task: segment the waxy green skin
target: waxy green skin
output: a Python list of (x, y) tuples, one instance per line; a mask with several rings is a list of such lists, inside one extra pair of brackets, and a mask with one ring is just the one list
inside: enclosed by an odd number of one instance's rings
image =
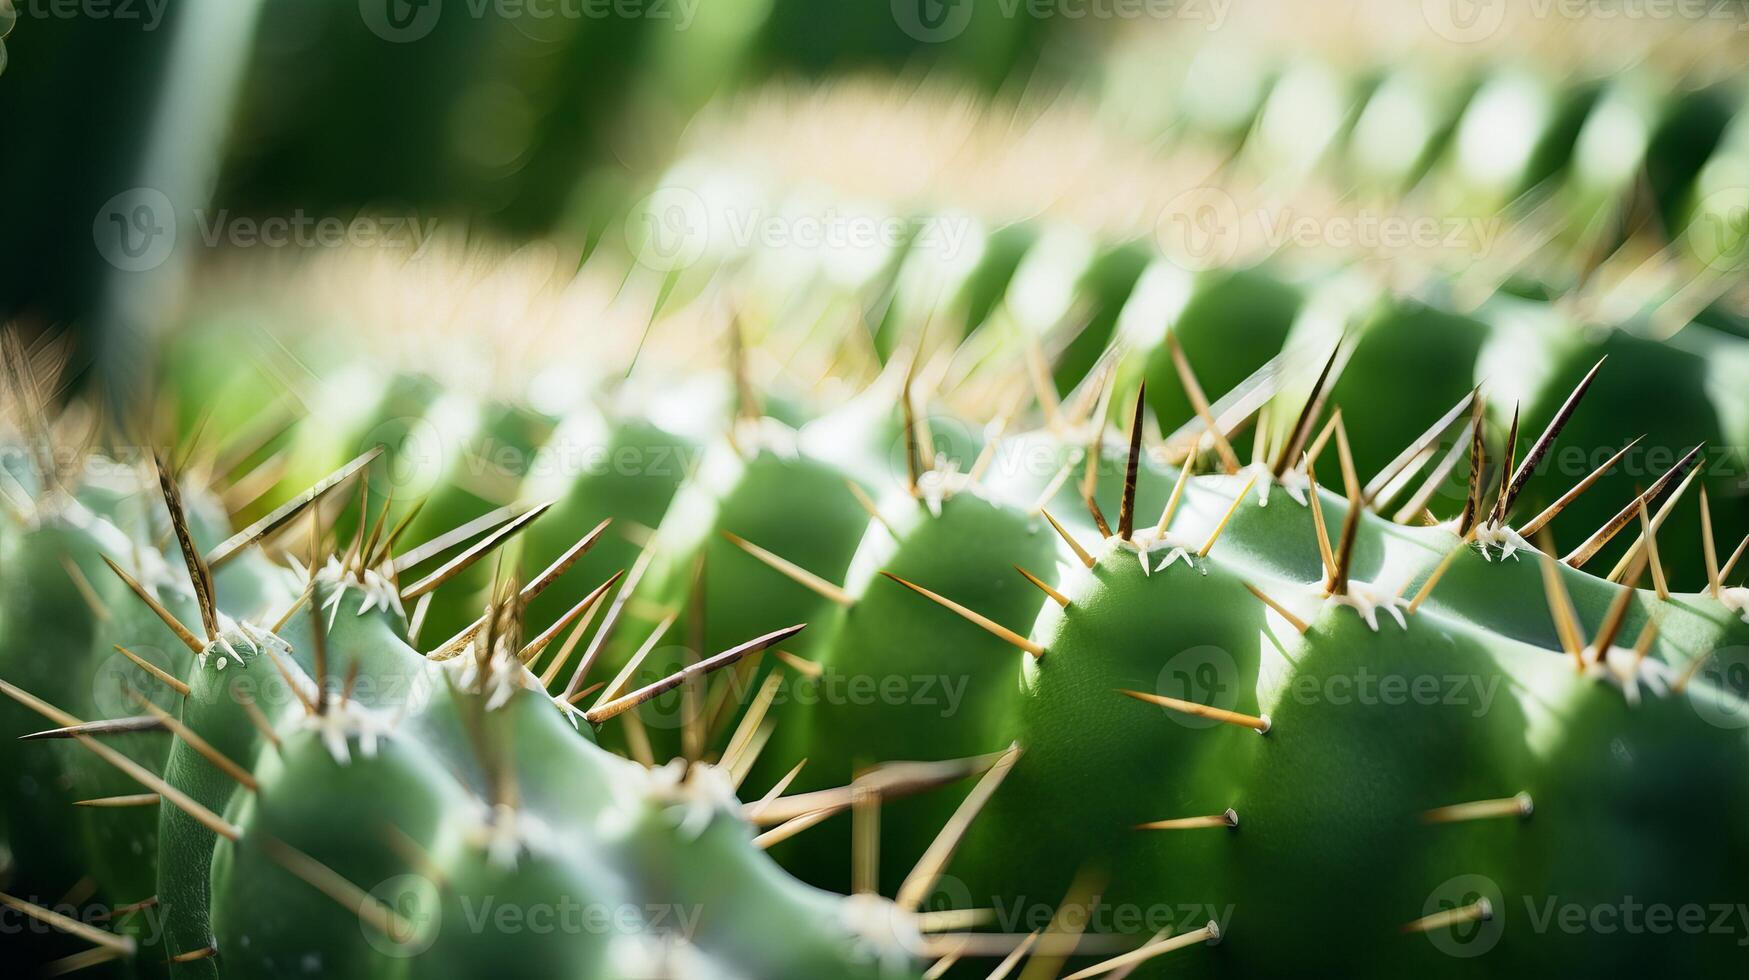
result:
[[(780, 746), (772, 746), (760, 772), (773, 781), (805, 757), (808, 761), (793, 789), (804, 790), (846, 785), (867, 766), (882, 762), (947, 760), (998, 752), (1010, 745), (1023, 651), (878, 573), (896, 576), (956, 600), (1021, 634), (1029, 626), (1044, 596), (1013, 569), (1017, 565), (1055, 582), (1058, 540), (1041, 519), (963, 491), (941, 502), (940, 516), (903, 492), (881, 502), (881, 512), (894, 529), (872, 522), (852, 564), (846, 587), (854, 603), (837, 609), (825, 623), (818, 661), (823, 676), (791, 680), (793, 704), (777, 710)], [(951, 815), (967, 786), (884, 802), (880, 878), (891, 891), (901, 881)], [(841, 892), (849, 889), (850, 822), (834, 819), (780, 847), (779, 859), (812, 883)]]
[[(684, 665), (682, 657), (701, 658), (762, 634), (799, 623), (825, 621), (831, 602), (755, 559), (722, 536), (727, 531), (833, 582), (841, 580), (870, 522), (839, 469), (803, 454), (795, 456), (762, 448), (745, 457), (726, 444), (708, 450), (695, 479), (680, 490), (657, 532), (663, 547), (651, 566), (641, 596), (679, 619), (638, 670), (627, 690), (661, 677)], [(637, 709), (658, 749), (677, 749), (688, 711), (685, 693), (677, 689)], [(592, 668), (594, 679), (612, 677), (654, 629), (647, 621), (623, 632), (610, 658)], [(767, 655), (740, 684), (744, 702), (773, 668), (775, 658)], [(783, 648), (806, 658), (818, 647), (820, 631), (810, 628)], [(610, 740), (618, 735), (617, 725), (609, 726)]]
[[(1155, 968), (1235, 977), (1353, 969), (1362, 948), (1370, 975), (1464, 975), (1562, 962), (1583, 939), (1547, 936), (1524, 923), (1524, 897), (1539, 890), (1589, 895), (1655, 894), (1677, 905), (1688, 873), (1716, 903), (1745, 886), (1732, 879), (1745, 838), (1739, 800), (1749, 776), (1749, 743), (1740, 727), (1708, 722), (1693, 704), (1743, 705), (1696, 682), (1691, 695), (1643, 696), (1635, 708), (1614, 685), (1579, 675), (1554, 641), (1534, 553), (1513, 562), (1461, 555), (1405, 630), (1381, 609), (1376, 632), (1351, 609), (1319, 604), (1303, 584), (1318, 566), (1309, 512), (1277, 490), (1266, 507), (1243, 503), (1208, 559), (1143, 575), (1133, 550), (1106, 541), (1094, 568), (1065, 577), (1066, 611), (1048, 604), (1032, 636), (1047, 652), (1026, 666), (1018, 736), (1024, 752), (954, 867), (978, 905), (1053, 904), (1083, 868), (1111, 875), (1104, 901), (1115, 907), (1197, 907), (1229, 913), (1221, 946), (1174, 955), (1201, 959)], [(1473, 960), (1446, 955), (1428, 936), (1397, 934), (1404, 923), (1468, 900), (1439, 890), (1473, 873), (1500, 885), (1507, 940)], [(1708, 596), (1677, 596), (1667, 603), (1636, 594), (1619, 644), (1630, 643), (1652, 607), (1661, 606), (1663, 629), (1652, 653), (1679, 671), (1696, 652), (1742, 644), (1742, 623)], [(1398, 569), (1415, 585), (1457, 541), (1448, 530), (1400, 528), (1366, 517), (1354, 553), (1355, 580), (1386, 580)], [(1174, 529), (1195, 540), (1227, 509), (1236, 478), (1195, 478)], [(1535, 816), (1424, 826), (1420, 814), (1434, 807), (1510, 796), (1531, 793)], [(1122, 687), (1269, 717), (1269, 734), (1171, 712), (1121, 696)], [(1569, 569), (1562, 572), (1586, 629), (1595, 630), (1621, 588)], [(1236, 829), (1132, 830), (1138, 822), (1219, 814), (1229, 806), (1239, 814)], [(1244, 590), (1251, 581), (1310, 622), (1303, 636)], [(1644, 935), (1619, 937), (1620, 957), (1656, 959), (1664, 945)], [(1599, 849), (1631, 853), (1641, 833), (1655, 833), (1655, 860), (1601, 860)], [(1698, 969), (1716, 969), (1729, 944), (1708, 942), (1683, 952)], [(1701, 837), (1681, 829), (1682, 813), (1707, 807), (1718, 832)], [(1326, 491), (1320, 501), (1332, 528), (1340, 527), (1346, 505)], [(1282, 562), (1299, 541), (1312, 557)]]

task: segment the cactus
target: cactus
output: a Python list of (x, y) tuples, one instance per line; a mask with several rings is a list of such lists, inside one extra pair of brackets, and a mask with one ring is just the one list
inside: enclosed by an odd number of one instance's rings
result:
[[(1057, 966), (1234, 975), (1650, 969), (1722, 974), (1731, 942), (1579, 941), (1537, 925), (1541, 899), (1598, 907), (1621, 895), (1674, 907), (1734, 903), (1748, 861), (1742, 691), (1727, 689), (1749, 630), (1735, 541), (1749, 522), (1700, 445), (1740, 445), (1741, 336), (1714, 310), (1667, 337), (1659, 316), (1696, 311), (1660, 286), (1617, 313), (1603, 289), (1566, 294), (1561, 263), (1415, 269), (1405, 290), (1334, 250), (1188, 270), (1123, 230), (1037, 217), (1009, 205), (977, 228), (978, 249), (944, 262), (918, 236), (850, 278), (722, 255), (666, 280), (634, 352), (531, 342), (541, 360), (494, 382), (433, 368), (437, 343), (315, 330), (283, 343), (325, 383), (308, 419), (285, 413), (275, 363), (223, 322), (168, 341), (159, 409), (194, 446), (150, 467), (86, 457), (84, 478), (29, 452), (82, 443), (39, 394), (37, 356), (7, 349), (9, 419), (0, 656), (7, 731), (52, 741), (8, 745), (8, 887), (46, 903), (83, 875), (127, 915), (49, 954), (201, 976), (269, 976), (318, 967), (346, 974), (907, 975), (977, 954)], [(1539, 92), (1549, 111), (1511, 191), (1559, 173), (1575, 227), (1608, 210), (1614, 190), (1585, 179), (1584, 117), (1616, 102), (1647, 124), (1687, 110), (1646, 104), (1624, 86)], [(630, 914), (608, 932), (479, 927), (481, 908), (565, 905)], [(697, 322), (718, 276), (739, 276), (728, 369), (697, 372)], [(1672, 150), (1654, 187), (1666, 212), (1741, 153), (1726, 139), (1708, 165)], [(1268, 138), (1245, 150), (1308, 177), (1345, 136), (1331, 130), (1312, 148)], [(1068, 923), (1077, 904), (1175, 915), (1168, 921)], [(1410, 169), (1445, 188), (1444, 138), (1432, 133)], [(598, 255), (580, 276), (634, 283)], [(1466, 100), (1435, 85), (1454, 132)], [(555, 399), (534, 368), (583, 393)], [(1505, 194), (1456, 175), (1453, 194)], [(1335, 79), (1332, 105), (1369, 89)], [(680, 930), (656, 909), (698, 913)]]
[[(318, 964), (344, 975), (467, 975), (485, 965), (546, 977), (556, 970), (629, 975), (906, 976), (923, 941), (913, 919), (870, 897), (841, 899), (791, 880), (756, 849), (725, 769), (679, 762), (650, 770), (597, 748), (595, 727), (646, 701), (664, 686), (612, 690), (587, 712), (550, 697), (529, 667), (556, 630), (523, 641), (522, 611), (604, 536), (605, 526), (586, 534), (525, 585), (501, 583), (484, 614), (428, 657), (409, 645), (394, 552), (404, 528), (364, 514), (348, 549), (304, 554), (287, 568), (268, 560), (260, 544), (313, 513), (371, 462), (373, 451), (223, 542), (209, 503), (188, 494), (160, 460), (155, 481), (101, 456), (79, 461), (87, 471), (118, 473), (109, 483), (13, 463), (7, 501), (19, 506), (4, 534), (9, 581), (4, 681), (7, 731), (49, 728), (55, 745), (10, 742), (6, 831), (20, 863), (8, 880), (35, 890), (88, 873), (107, 902), (137, 904), (106, 929), (72, 923), (73, 936), (93, 945), (60, 964), (65, 968), (123, 959), (147, 974), (268, 976)], [(471, 917), (507, 907), (540, 939), (506, 963)], [(799, 632), (799, 624), (739, 644), (669, 681), (668, 686), (745, 658)], [(33, 396), (37, 383), (8, 346), (9, 392)], [(476, 543), (435, 573), (447, 583), (489, 551)], [(88, 803), (72, 830), (46, 824), (77, 796)], [(605, 598), (606, 585), (592, 590), (559, 623), (562, 627)], [(41, 445), (52, 460), (48, 431), (25, 427), (21, 446)], [(9, 908), (53, 920), (53, 911), (8, 896)], [(163, 909), (164, 931), (151, 930), (139, 909)], [(168, 532), (170, 556), (157, 550), (157, 530)]]

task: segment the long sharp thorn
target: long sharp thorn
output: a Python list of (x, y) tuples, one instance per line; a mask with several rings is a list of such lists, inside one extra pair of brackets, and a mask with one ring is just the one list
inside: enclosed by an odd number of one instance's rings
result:
[(1513, 473), (1520, 418), (1520, 405), (1515, 402), (1514, 411), (1508, 434), (1502, 471), (1502, 482), (1498, 490), (1494, 507), (1490, 517), (1491, 523), (1500, 524), (1504, 522), (1509, 501), (1509, 488)]
[(656, 553), (655, 541), (643, 548), (621, 587), (608, 607), (600, 625), (593, 636), (567, 682), (563, 695), (567, 699), (575, 694), (604, 648), (628, 602), (638, 589), (643, 577), (655, 559)]
[(1258, 476), (1254, 474), (1235, 498), (1233, 502), (1198, 553), (1198, 557), (1206, 558), (1243, 502), (1251, 492), (1257, 482)]
[(167, 728), (160, 719), (149, 714), (122, 718), (99, 720), (34, 732), (18, 736), (19, 740), (47, 740), (70, 739), (86, 736), (97, 736), (127, 734), (167, 732)]
[(1310, 463), (1315, 463), (1320, 457), (1323, 450), (1333, 435), (1337, 425), (1341, 423), (1342, 417), (1341, 407), (1337, 407), (1306, 451), (1305, 458)]
[(181, 695), (186, 696), (190, 690), (187, 684), (123, 646), (119, 644), (113, 644), (114, 649), (123, 655), (151, 676), (177, 692)]
[(1334, 578), (1336, 570), (1336, 561), (1323, 512), (1319, 487), (1312, 462), (1308, 458), (1304, 465), (1308, 480), (1308, 497), (1321, 564), (1327, 582)]
[(1271, 469), (1272, 476), (1279, 481), (1284, 475), (1294, 459), (1299, 457), (1323, 406), (1326, 395), (1325, 387), (1342, 346), (1342, 341), (1338, 340), (1326, 361), (1288, 438), (1283, 444)]
[(1087, 495), (1082, 499), (1099, 532), (1105, 537), (1111, 537), (1113, 532), (1102, 511), (1095, 497), (1091, 495)]
[(808, 758), (803, 758), (771, 787), (758, 801), (748, 805), (746, 811), (747, 819), (751, 822), (757, 822), (760, 814), (774, 800), (780, 797), (796, 779), (808, 762)]
[(1333, 595), (1343, 595), (1347, 593), (1355, 543), (1362, 510), (1364, 506), (1344, 426), (1339, 424), (1337, 430), (1337, 442), (1347, 497), (1347, 509), (1336, 554), (1336, 566), (1326, 585), (1326, 590)]
[(1570, 599), (1556, 562), (1546, 551), (1539, 558), (1546, 600), (1562, 648), (1575, 660), (1575, 666), (1582, 670), (1585, 665), (1583, 651), (1585, 641)]
[(1646, 553), (1651, 569), (1656, 594), (1661, 601), (1668, 601), (1670, 595), (1656, 541), (1656, 529), (1652, 522), (1642, 497), (1639, 501), (1639, 515), (1643, 538), (1646, 544)]
[(1474, 903), (1458, 908), (1431, 914), (1407, 923), (1401, 927), (1401, 932), (1407, 934), (1432, 932), (1446, 929), (1452, 926), (1470, 922), (1491, 920), (1494, 914), (1491, 902), (1485, 897)]
[(1094, 559), (1054, 517), (1041, 508), (1040, 512), (1084, 566), (1090, 569), (1094, 567), (1095, 563)]
[(1181, 713), (1251, 729), (1261, 734), (1267, 734), (1271, 727), (1271, 720), (1267, 714), (1255, 716), (1156, 694), (1120, 688), (1119, 693), (1131, 698)]
[(1466, 422), (1451, 448), (1429, 472), (1426, 478), (1411, 498), (1391, 516), (1395, 523), (1406, 523), (1425, 511), (1430, 500), (1445, 484), (1450, 475), (1464, 456), (1471, 439), (1471, 422)]
[(91, 611), (94, 617), (100, 621), (107, 622), (111, 620), (112, 615), (95, 590), (93, 586), (70, 555), (63, 553), (60, 557), (62, 565), (75, 589)]
[(172, 733), (224, 774), (252, 792), (257, 789), (257, 784), (250, 772), (223, 754), (198, 734), (137, 691), (129, 689), (129, 695), (152, 717), (156, 718), (164, 728)]
[(1034, 930), (1009, 953), (984, 980), (1004, 980), (1011, 975), (1014, 969), (1031, 951), (1037, 943), (1043, 930)]
[(1096, 408), (1090, 416), (1088, 442), (1083, 455), (1083, 472), (1081, 490), (1083, 498), (1091, 499), (1096, 496), (1100, 465), (1103, 461), (1106, 423), (1109, 405), (1108, 399), (1111, 389), (1106, 386), (1107, 377), (1102, 374), (1097, 380), (1095, 395)]
[(442, 533), (412, 548), (393, 562), (392, 571), (398, 574), (417, 566), (458, 545), (517, 518), (521, 512), (518, 504), (512, 503), (497, 508), (483, 515)]
[[(326, 713), (328, 702), (328, 642), (326, 622), (318, 602), (313, 599), (309, 606), (309, 613), (312, 635), (313, 669), (313, 679), (315, 687), (315, 714), (319, 716)], [(343, 588), (337, 584), (336, 588)]]
[(1305, 634), (1309, 628), (1309, 624), (1289, 610), (1282, 604), (1265, 593), (1255, 585), (1245, 581), (1244, 586), (1257, 598), (1289, 622), (1298, 633)]
[(0, 893), (0, 904), (61, 931), (121, 956), (131, 956), (136, 950), (136, 942), (132, 937), (116, 934), (95, 927), (85, 922), (4, 893)]
[(1505, 817), (1525, 819), (1532, 815), (1534, 807), (1531, 795), (1525, 791), (1508, 798), (1476, 801), (1437, 807), (1423, 812), (1422, 821), (1429, 824), (1444, 824)]
[(358, 917), (359, 921), (395, 943), (409, 943), (418, 935), (417, 928), (387, 905), (334, 870), (278, 838), (263, 836), (260, 841), (263, 851), (280, 866)]
[(878, 506), (865, 490), (853, 480), (846, 478), (845, 482), (850, 492), (854, 496), (861, 507), (868, 513), (870, 517), (886, 529), (895, 540), (900, 539), (897, 531), (892, 525), (880, 512)]
[(526, 664), (530, 662), (581, 615), (595, 606), (600, 600), (624, 575), (624, 570), (619, 570), (594, 589), (539, 635), (525, 644), (518, 654), (519, 661)]
[(998, 638), (1038, 658), (1043, 656), (1045, 647), (1004, 626), (964, 606), (928, 589), (882, 570), (883, 576), (927, 598)]
[(800, 585), (839, 605), (847, 607), (854, 604), (855, 598), (842, 587), (729, 531), (721, 531), (722, 536), (757, 560)]
[(527, 604), (540, 595), (595, 546), (612, 522), (612, 518), (601, 521), (523, 587), (519, 597), (522, 603)]
[(553, 504), (550, 500), (533, 507), (488, 535), (425, 577), (402, 591), (401, 596), (404, 601), (410, 601), (434, 590), (459, 574), (544, 513)]
[[(1701, 475), (1701, 469), (1697, 467), (1689, 472), (1677, 486), (1673, 492), (1667, 495), (1655, 513), (1651, 515), (1650, 527), (1655, 531), (1660, 529), (1689, 487)], [(1620, 582), (1628, 567), (1635, 557), (1639, 555), (1646, 543), (1646, 538), (1642, 533), (1618, 561), (1606, 578), (1612, 582)]]
[(1219, 814), (1165, 819), (1138, 824), (1134, 829), (1150, 831), (1223, 828), (1228, 829), (1238, 828), (1239, 818), (1235, 809), (1229, 808)]
[(237, 533), (213, 549), (206, 557), (206, 564), (213, 569), (219, 569), (256, 542), (264, 539), (298, 518), (310, 507), (372, 462), (384, 451), (378, 446), (360, 455), (316, 483), (297, 496)]
[[(978, 756), (931, 762), (894, 762), (884, 763), (864, 772), (859, 778), (862, 788), (875, 790), (888, 800), (920, 793), (985, 772), (1006, 754), (1006, 750)], [(779, 824), (796, 817), (825, 809), (842, 810), (849, 806), (855, 786), (839, 786), (774, 799), (758, 804), (744, 804), (743, 813), (761, 825)]]
[(1721, 595), (1722, 582), (1712, 524), (1707, 491), (1703, 482), (1699, 490), (1699, 501), (1701, 517), (1703, 556), (1710, 594), (1716, 599)]
[(1367, 484), (1364, 490), (1364, 497), (1370, 503), (1417, 458), (1439, 442), (1440, 438), (1469, 407), (1478, 394), (1478, 390), (1472, 389), (1463, 398), (1425, 430)]
[(807, 624), (798, 624), (760, 636), (731, 649), (690, 665), (658, 681), (585, 712), (584, 718), (593, 725), (598, 725), (677, 687), (691, 679), (706, 675), (717, 669), (732, 664), (746, 656), (774, 645), (800, 632)]
[(1704, 448), (1703, 443), (1695, 447), (1673, 466), (1657, 479), (1644, 494), (1638, 495), (1575, 550), (1562, 559), (1574, 568), (1581, 568), (1587, 562), (1632, 520), (1639, 507), (1642, 498), (1649, 503), (1659, 503), (1673, 480), (1681, 478), (1692, 467)]
[[(357, 569), (361, 576), (366, 569), (374, 567), (374, 559), (380, 539), (388, 523), (394, 503), (395, 488), (392, 484), (372, 529), (365, 541), (359, 555)], [(366, 508), (363, 513), (363, 517), (368, 517), (368, 500), (366, 500)]]
[(277, 750), (282, 748), (282, 743), (271, 722), (257, 704), (252, 696), (238, 688), (234, 682), (232, 693), (247, 715), (254, 726), (267, 742)]
[(1470, 458), (1470, 471), (1464, 509), (1458, 524), (1458, 535), (1467, 541), (1473, 527), (1480, 517), (1482, 482), (1486, 459), (1483, 419), (1485, 404), (1483, 399), (1478, 396), (1472, 404), (1471, 430), (1472, 436)]
[(1573, 414), (1607, 357), (1605, 354), (1587, 373), (1569, 395), (1512, 475), (1508, 487), (1504, 492), (1502, 512), (1498, 519), (1503, 521), (1510, 511), (1520, 492)]
[(1198, 416), (1203, 420), (1228, 473), (1236, 473), (1241, 467), (1239, 461), (1225, 435), (1221, 430), (1204, 393), (1180, 346), (1174, 333), (1169, 331), (1166, 338), (1171, 358), (1182, 385)]
[[(215, 833), (234, 841), (240, 838), (241, 832), (208, 809), (134, 760), (90, 736), (76, 735), (78, 741), (105, 762), (132, 778), (146, 788), (155, 792)], [(54, 723), (66, 727), (83, 724), (79, 719), (0, 679), (0, 692)]]
[(806, 830), (843, 810), (845, 806), (835, 808), (824, 808), (792, 818), (754, 837), (751, 844), (759, 849), (767, 849)]
[(1636, 585), (1649, 557), (1643, 551), (1632, 564), (1626, 587), (1619, 591), (1609, 607), (1593, 644), (1591, 658), (1591, 663), (1604, 663), (1608, 654), (1624, 625), (1633, 600), (1637, 594)]
[(1749, 548), (1749, 535), (1747, 533), (1719, 573), (1720, 582), (1723, 583), (1729, 580), (1738, 562)]
[(115, 575), (123, 581), (180, 640), (193, 652), (198, 655), (204, 652), (205, 645), (132, 576), (124, 570), (112, 559), (103, 554), (102, 558)]
[(1183, 491), (1194, 468), (1194, 454), (1184, 460), (1170, 496), (1156, 525), (1157, 536), (1164, 536), (1169, 529), (1170, 523), (1181, 501)]
[(570, 634), (540, 676), (541, 689), (550, 689), (559, 674), (569, 662), (577, 647), (588, 633), (597, 614), (602, 608), (599, 603), (590, 606), (572, 629)]
[(393, 552), (423, 510), (430, 498), (422, 497), (413, 503), (391, 528), (378, 553), (371, 558), (370, 567), (376, 567), (386, 563), (393, 569)]
[(1085, 980), (1139, 964), (1182, 948), (1204, 943), (1211, 944), (1218, 943), (1222, 933), (1216, 922), (1210, 920), (1204, 927), (1181, 935), (1158, 939), (1140, 948), (1104, 961), (1070, 975), (1063, 980)]
[(1408, 606), (1407, 611), (1411, 614), (1415, 613), (1430, 595), (1440, 579), (1459, 556), (1468, 550), (1466, 545), (1459, 543), (1444, 556), (1429, 575)]
[(1018, 565), (1014, 565), (1015, 570), (1029, 582), (1045, 593), (1048, 597), (1062, 608), (1067, 609), (1071, 603), (1067, 597), (1037, 576)]
[(743, 756), (753, 744), (784, 679), (782, 670), (773, 670), (764, 680), (730, 737), (720, 759), (721, 767), (732, 772), (737, 771)]
[(74, 806), (98, 808), (124, 808), (159, 805), (163, 797), (156, 793), (122, 795), (74, 801)]
[(1588, 489), (1625, 457), (1645, 436), (1641, 435), (1632, 440), (1624, 446), (1572, 488), (1558, 498), (1542, 512), (1519, 529), (1519, 533), (1529, 539), (1544, 527), (1568, 505), (1581, 494)]
[(985, 773), (942, 828), (895, 893), (895, 902), (901, 910), (912, 912), (919, 909), (954, 856), (970, 826), (1009, 773), (1021, 752), (1017, 745), (1012, 747)]
[(1118, 537), (1126, 541), (1132, 536), (1134, 529), (1134, 517), (1145, 403), (1145, 380), (1138, 387), (1130, 429), (1126, 472), (1119, 514)]
[(901, 407), (901, 421), (904, 428), (904, 442), (907, 482), (907, 489), (914, 498), (921, 494), (919, 483), (922, 476), (917, 433), (917, 422), (913, 397), (916, 368), (922, 357), (921, 344), (919, 349), (913, 353), (901, 389), (900, 399)]
[(217, 640), (219, 630), (211, 571), (197, 549), (192, 537), (176, 480), (158, 456), (154, 454), (160, 488), (168, 509), (173, 531), (182, 554), (195, 594), (207, 640)]
[(649, 634), (613, 679), (606, 683), (596, 707), (603, 705), (618, 696), (646, 659), (678, 619), (679, 613), (671, 613)]

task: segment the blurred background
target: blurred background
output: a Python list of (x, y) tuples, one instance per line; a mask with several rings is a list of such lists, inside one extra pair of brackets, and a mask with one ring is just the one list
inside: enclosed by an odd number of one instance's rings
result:
[[(445, 381), (494, 372), (480, 397), (525, 399), (562, 365), (562, 387), (629, 375), (658, 319), (674, 353), (720, 359), (726, 307), (741, 311), (754, 341), (790, 331), (753, 369), (853, 391), (926, 324), (957, 349), (949, 377), (961, 416), (991, 418), (1016, 375), (977, 369), (1011, 353), (1009, 326), (1038, 341), (1065, 396), (1115, 340), (1149, 355), (1170, 323), (1214, 390), (1236, 383), (1276, 352), (1367, 323), (1348, 400), (1372, 397), (1383, 379), (1433, 378), (1384, 400), (1361, 465), (1377, 470), (1426, 423), (1405, 404), (1436, 412), (1484, 379), (1498, 392), (1487, 419), (1499, 439), (1518, 399), (1537, 427), (1597, 355), (1621, 355), (1610, 398), (1654, 408), (1628, 426), (1670, 458), (1611, 476), (1611, 500), (1652, 479), (1701, 435), (1718, 455), (1708, 486), (1731, 514), (1722, 535), (1749, 526), (1749, 316), (1749, 5), (1732, 0), (841, 0), (0, 0), (3, 221), (0, 226), (0, 321), (77, 337), (73, 376), (131, 403), (168, 328), (202, 322), (233, 336), (272, 320), (278, 333), (354, 329), (340, 362), (393, 346), (389, 370), (426, 370)], [(1191, 408), (1156, 356), (1148, 368), (1156, 412), (1175, 425)], [(1621, 423), (1583, 437), (1614, 445)]]

